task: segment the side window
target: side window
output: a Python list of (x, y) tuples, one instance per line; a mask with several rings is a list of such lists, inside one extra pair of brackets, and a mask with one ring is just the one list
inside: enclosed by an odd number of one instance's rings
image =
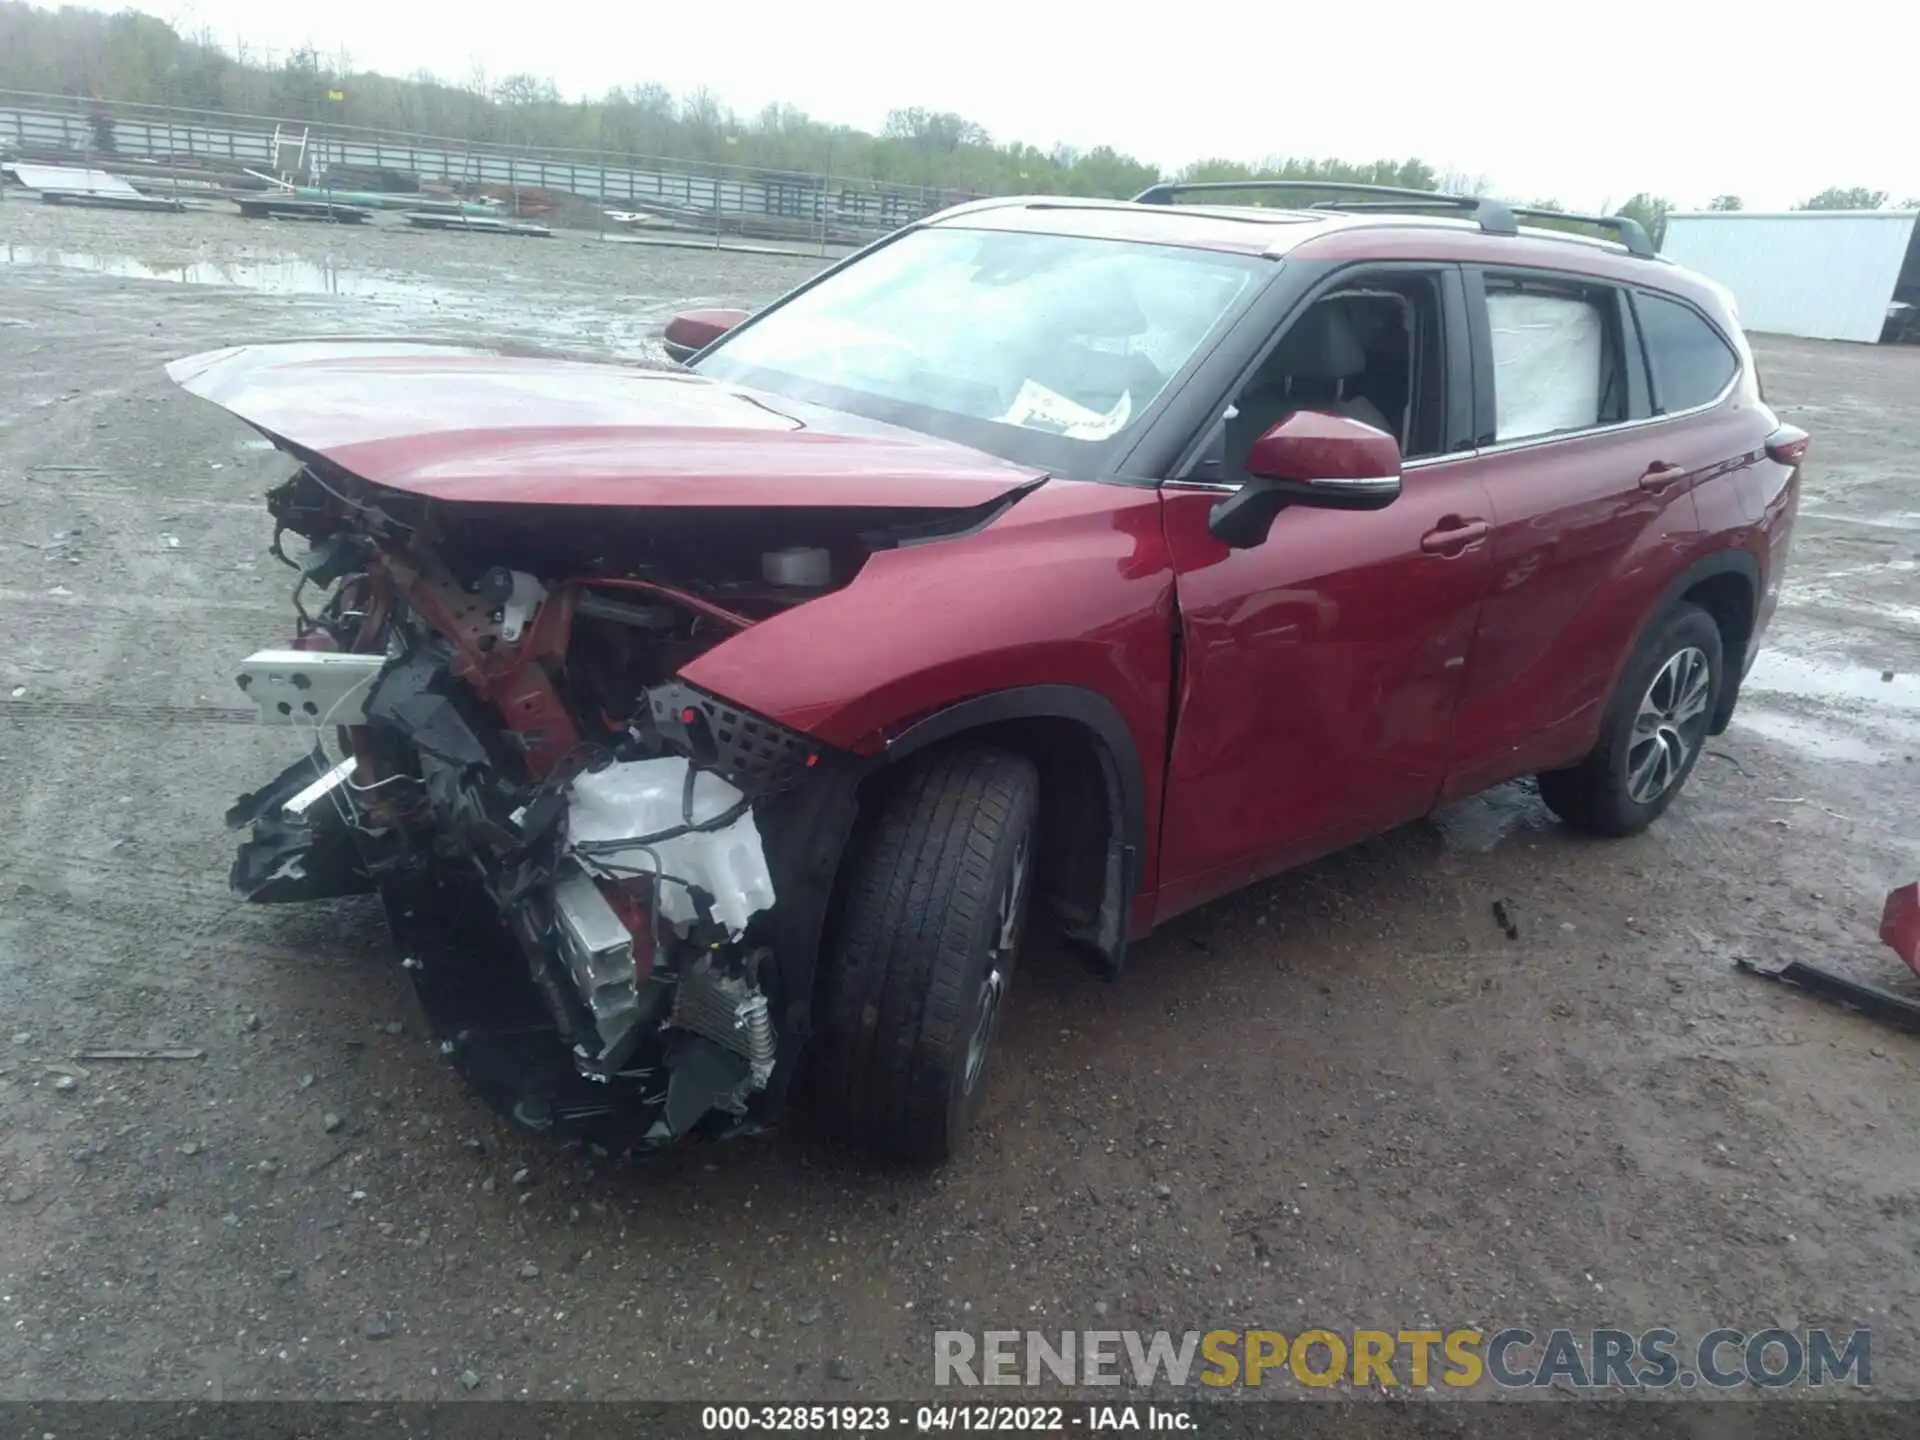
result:
[(1738, 359), (1720, 334), (1694, 310), (1680, 302), (1639, 290), (1635, 295), (1635, 306), (1657, 390), (1660, 412), (1670, 414), (1710, 403), (1724, 391), (1737, 372)]
[(1246, 462), (1254, 441), (1286, 416), (1302, 410), (1348, 415), (1396, 437), (1407, 459), (1440, 454), (1445, 447), (1445, 352), (1439, 275), (1430, 272), (1368, 274), (1319, 299), (1292, 320), (1212, 425), (1200, 456), (1189, 469), (1187, 479), (1237, 483), (1247, 479)]
[(1627, 419), (1628, 381), (1617, 291), (1605, 286), (1566, 285), (1488, 274), (1485, 284), (1495, 406), (1495, 441), (1505, 442), (1593, 428)]

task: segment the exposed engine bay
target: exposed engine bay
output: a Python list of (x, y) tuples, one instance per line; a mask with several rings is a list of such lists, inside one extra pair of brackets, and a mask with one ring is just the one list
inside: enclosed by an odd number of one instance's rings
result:
[[(293, 645), (249, 657), (238, 679), (266, 721), (300, 731), (311, 752), (230, 811), (228, 824), (249, 831), (232, 868), (233, 889), (256, 902), (283, 902), (376, 892), (445, 1051), (489, 1099), (531, 1127), (646, 1147), (762, 1126), (779, 1107), (807, 1029), (812, 975), (839, 855), (852, 827), (860, 762), (674, 678), (681, 665), (762, 619), (848, 582), (875, 549), (925, 535), (926, 514), (862, 510), (609, 510), (439, 501), (370, 484), (315, 456), (270, 495), (275, 555), (297, 571)], [(307, 541), (305, 554), (289, 554), (288, 534)]]

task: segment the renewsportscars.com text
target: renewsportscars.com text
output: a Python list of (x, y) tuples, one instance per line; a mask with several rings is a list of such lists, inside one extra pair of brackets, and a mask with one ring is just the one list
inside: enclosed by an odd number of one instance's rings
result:
[(1504, 1389), (1560, 1388), (1657, 1390), (1866, 1386), (1872, 1384), (1871, 1331), (1716, 1328), (1690, 1341), (1671, 1328), (1534, 1331), (1525, 1327), (1330, 1331), (1214, 1330), (1205, 1332), (1077, 1331), (937, 1331), (934, 1336), (934, 1383), (938, 1386), (1101, 1385), (1247, 1387), (1282, 1384), (1422, 1389), (1433, 1385), (1463, 1389), (1486, 1383)]

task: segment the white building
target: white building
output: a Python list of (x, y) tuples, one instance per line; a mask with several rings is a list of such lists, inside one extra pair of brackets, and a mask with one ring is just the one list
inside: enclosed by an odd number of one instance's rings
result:
[(1661, 254), (1726, 286), (1735, 295), (1742, 325), (1750, 331), (1871, 343), (1879, 340), (1897, 302), (1920, 303), (1920, 247), (1915, 241), (1917, 211), (1678, 212), (1668, 216)]

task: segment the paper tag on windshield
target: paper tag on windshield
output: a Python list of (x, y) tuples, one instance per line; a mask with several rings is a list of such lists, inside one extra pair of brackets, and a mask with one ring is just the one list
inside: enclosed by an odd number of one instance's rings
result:
[(1131, 392), (1124, 392), (1111, 410), (1103, 415), (1077, 403), (1029, 378), (1023, 382), (1007, 412), (999, 418), (1001, 423), (1048, 431), (1073, 439), (1099, 440), (1108, 438), (1125, 426), (1131, 414)]

